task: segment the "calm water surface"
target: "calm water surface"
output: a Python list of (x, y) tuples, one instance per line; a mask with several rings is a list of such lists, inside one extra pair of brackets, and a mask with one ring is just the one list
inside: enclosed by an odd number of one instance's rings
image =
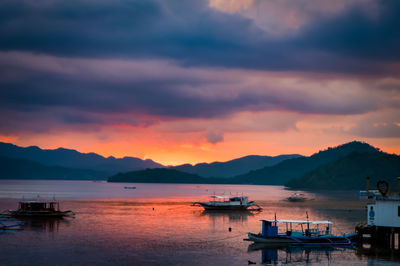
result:
[[(76, 217), (59, 220), (25, 220), (24, 231), (0, 231), (0, 265), (196, 265), (248, 265), (248, 260), (261, 264), (315, 265), (398, 265), (400, 260), (395, 254), (386, 250), (374, 251), (364, 248), (292, 249), (285, 248), (275, 249), (265, 249), (242, 240), (247, 237), (247, 232), (259, 232), (261, 228), (260, 219), (273, 219), (276, 212), (277, 219), (306, 219), (306, 210), (312, 220), (332, 220), (335, 224), (335, 233), (339, 234), (353, 232), (356, 223), (365, 220), (365, 202), (358, 201), (356, 192), (314, 193), (302, 192), (314, 200), (301, 203), (291, 203), (283, 200), (294, 192), (278, 186), (221, 185), (153, 184), (135, 184), (77, 181), (22, 181), (0, 180), (0, 210), (15, 209), (20, 199), (50, 198), (57, 197), (63, 210), (74, 210)], [(205, 212), (201, 207), (191, 206), (192, 202), (205, 200), (214, 192), (218, 194), (233, 195), (245, 193), (265, 210), (259, 213), (225, 212)], [(125, 186), (136, 186), (136, 189), (124, 189)]]

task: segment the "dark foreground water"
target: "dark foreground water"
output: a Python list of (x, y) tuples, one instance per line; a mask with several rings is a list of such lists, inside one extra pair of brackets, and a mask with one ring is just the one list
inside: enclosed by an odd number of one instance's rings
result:
[[(0, 184), (0, 210), (15, 209), (20, 199), (51, 198), (55, 197), (60, 201), (62, 210), (74, 210), (76, 217), (59, 220), (25, 220), (24, 231), (0, 231), (0, 265), (248, 265), (248, 260), (259, 264), (319, 265), (398, 265), (400, 260), (396, 252), (385, 250), (372, 250), (365, 246), (360, 248), (268, 248), (251, 245), (251, 242), (243, 241), (248, 232), (259, 232), (261, 228), (260, 219), (273, 219), (276, 212), (277, 219), (291, 219), (306, 220), (306, 210), (312, 220), (332, 220), (335, 224), (335, 233), (339, 234), (353, 232), (356, 223), (365, 220), (365, 202), (359, 201), (356, 192), (314, 193), (306, 193), (312, 200), (302, 203), (291, 203), (283, 200), (294, 192), (277, 186), (207, 185), (164, 184), (129, 184), (82, 181), (16, 181), (2, 180)], [(262, 206), (264, 210), (260, 213), (224, 212), (206, 212), (199, 207), (191, 206), (193, 201), (207, 200), (208, 195), (215, 193), (220, 194), (243, 193)], [(124, 189), (125, 186), (136, 186), (136, 189)]]

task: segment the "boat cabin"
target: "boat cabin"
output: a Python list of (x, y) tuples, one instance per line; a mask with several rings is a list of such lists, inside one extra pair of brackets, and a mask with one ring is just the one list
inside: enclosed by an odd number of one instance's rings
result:
[(222, 203), (220, 202), (228, 203), (231, 205), (247, 205), (248, 203), (248, 197), (246, 196), (235, 196), (237, 197), (220, 196), (212, 195), (211, 198), (210, 203)]
[(310, 221), (288, 220), (262, 220), (262, 231), (261, 235), (268, 237), (274, 237), (278, 235), (279, 231), (278, 227), (278, 223), (284, 224), (285, 232), (282, 232), (282, 234), (286, 234), (288, 236), (293, 236), (297, 237), (302, 236), (328, 236), (332, 235), (332, 227), (333, 223), (329, 221)]
[(21, 211), (59, 211), (59, 203), (55, 201), (48, 201), (50, 202), (44, 201), (23, 201), (19, 202), (18, 210)]
[(376, 197), (374, 196), (379, 196), (380, 194), (379, 190), (362, 190), (360, 191), (359, 192), (359, 199), (362, 200), (367, 200), (369, 198)]

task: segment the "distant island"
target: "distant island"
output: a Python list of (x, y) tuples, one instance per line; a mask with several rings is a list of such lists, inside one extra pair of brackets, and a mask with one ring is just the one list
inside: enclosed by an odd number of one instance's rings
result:
[(109, 178), (107, 182), (123, 182), (146, 183), (176, 183), (207, 184), (220, 184), (230, 179), (218, 178), (205, 178), (198, 175), (194, 174), (187, 173), (173, 169), (158, 168), (156, 169), (149, 169), (138, 171), (133, 171), (125, 173), (120, 173)]

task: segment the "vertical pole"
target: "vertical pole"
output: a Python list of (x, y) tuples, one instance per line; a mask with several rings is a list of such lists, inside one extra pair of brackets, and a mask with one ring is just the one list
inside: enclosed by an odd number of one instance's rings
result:
[(400, 177), (398, 177), (398, 195), (400, 195)]
[(367, 199), (369, 197), (369, 193), (370, 183), (370, 179), (368, 176), (366, 179), (366, 191)]
[(398, 233), (397, 236), (398, 237), (397, 242), (397, 248), (399, 251), (400, 247), (400, 233)]
[(391, 248), (394, 249), (395, 245), (395, 236), (394, 229), (392, 226), (391, 231)]

